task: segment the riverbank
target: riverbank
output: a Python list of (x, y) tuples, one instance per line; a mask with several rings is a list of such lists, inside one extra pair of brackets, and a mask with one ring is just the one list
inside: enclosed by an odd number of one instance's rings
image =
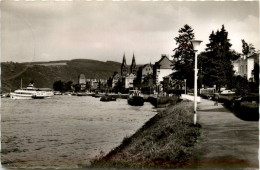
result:
[(97, 167), (111, 167), (109, 166), (118, 167), (157, 167), (170, 168), (187, 166), (191, 166), (195, 160), (194, 151), (194, 145), (196, 142), (199, 132), (198, 127), (193, 125), (193, 111), (192, 102), (183, 101), (174, 106), (172, 105), (161, 111), (144, 124), (135, 134), (130, 137), (125, 137), (120, 145), (106, 155), (102, 155), (98, 158), (92, 161), (92, 166)]

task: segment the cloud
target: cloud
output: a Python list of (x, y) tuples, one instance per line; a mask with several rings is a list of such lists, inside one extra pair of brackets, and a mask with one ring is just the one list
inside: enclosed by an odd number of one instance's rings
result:
[(215, 2), (217, 3), (207, 2), (200, 3), (194, 2), (151, 2), (147, 3), (141, 2), (57, 2), (18, 2), (2, 2), (2, 21), (3, 25), (2, 34), (2, 61), (16, 61), (21, 62), (30, 60), (34, 61), (45, 60), (54, 60), (78, 58), (88, 58), (102, 60), (113, 60), (121, 62), (124, 50), (131, 61), (132, 52), (135, 52), (137, 62), (144, 63), (157, 61), (163, 53), (171, 55), (175, 45), (174, 37), (178, 36), (178, 30), (185, 24), (189, 24), (194, 30), (196, 38), (203, 40), (202, 49), (205, 48), (205, 45), (212, 30), (220, 29), (223, 23), (226, 27), (233, 45), (236, 50), (240, 50), (241, 43), (241, 39), (249, 40), (250, 43), (259, 44), (258, 23), (258, 7), (255, 7), (256, 3), (247, 3), (241, 2), (233, 3)]

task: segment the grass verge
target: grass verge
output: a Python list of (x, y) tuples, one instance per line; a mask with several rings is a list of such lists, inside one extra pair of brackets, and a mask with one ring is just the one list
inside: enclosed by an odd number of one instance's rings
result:
[(137, 167), (170, 168), (188, 166), (194, 161), (194, 145), (199, 134), (198, 127), (193, 125), (193, 111), (192, 102), (184, 101), (173, 106), (168, 107), (153, 117), (147, 122), (133, 135), (124, 139), (121, 144), (105, 156), (101, 156), (95, 159), (91, 162), (92, 166), (119, 167)]

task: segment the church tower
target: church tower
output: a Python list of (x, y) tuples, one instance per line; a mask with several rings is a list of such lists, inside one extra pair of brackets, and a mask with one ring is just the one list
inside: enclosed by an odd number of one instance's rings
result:
[(137, 65), (136, 67), (135, 57), (133, 53), (132, 63), (130, 67), (130, 71), (131, 73), (136, 75), (137, 71)]
[(124, 53), (123, 60), (121, 66), (121, 76), (126, 76), (127, 74), (127, 67), (126, 62), (125, 55)]

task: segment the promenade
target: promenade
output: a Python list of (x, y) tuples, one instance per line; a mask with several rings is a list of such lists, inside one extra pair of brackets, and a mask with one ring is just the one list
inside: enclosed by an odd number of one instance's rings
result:
[(250, 168), (258, 168), (258, 155), (259, 141), (258, 122), (254, 121), (244, 121), (238, 118), (231, 112), (224, 107), (223, 104), (219, 103), (218, 106), (214, 106), (214, 102), (210, 100), (202, 99), (198, 106), (198, 122), (201, 124), (202, 128), (200, 129), (201, 135), (198, 139), (198, 142), (196, 146), (196, 156), (198, 160), (197, 168), (211, 168), (215, 167), (232, 168), (241, 168), (245, 167)]

